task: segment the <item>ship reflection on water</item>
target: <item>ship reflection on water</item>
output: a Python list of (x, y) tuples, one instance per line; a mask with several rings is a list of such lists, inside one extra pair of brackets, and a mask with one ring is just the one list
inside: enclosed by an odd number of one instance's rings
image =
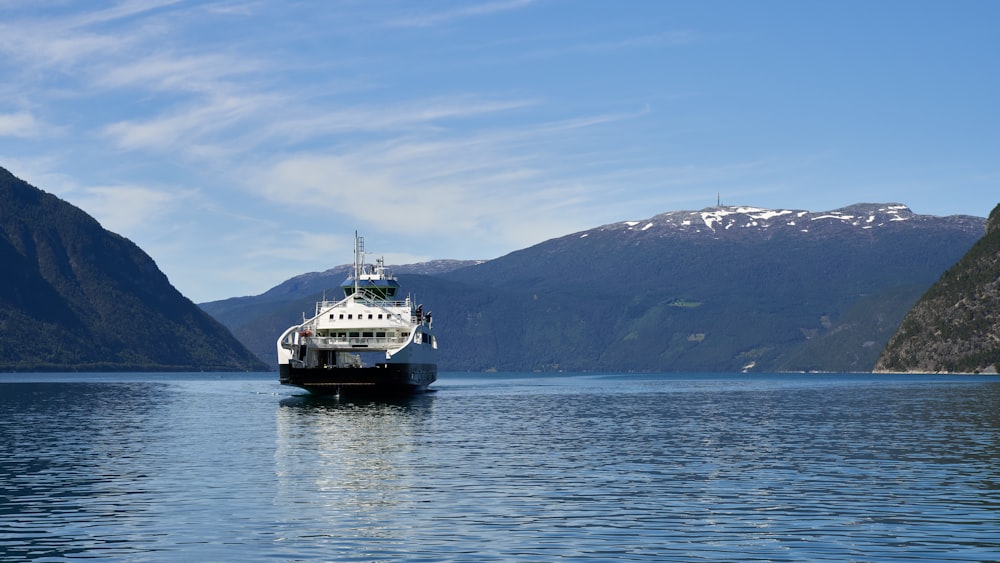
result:
[(346, 399), (334, 396), (301, 395), (283, 399), (277, 412), (277, 446), (275, 452), (275, 470), (277, 481), (275, 505), (291, 511), (281, 519), (281, 539), (330, 542), (326, 547), (363, 557), (382, 557), (398, 552), (406, 541), (404, 515), (415, 510), (414, 492), (420, 489), (411, 477), (434, 468), (413, 466), (414, 454), (429, 431), (435, 397), (433, 393), (385, 400)]

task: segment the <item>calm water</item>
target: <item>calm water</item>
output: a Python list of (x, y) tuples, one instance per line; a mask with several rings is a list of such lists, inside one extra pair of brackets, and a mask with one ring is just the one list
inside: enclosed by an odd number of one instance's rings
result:
[(276, 384), (276, 375), (4, 375), (0, 380), (0, 560), (278, 561), (615, 561), (1000, 561), (1000, 381), (997, 377), (772, 375), (559, 376), (442, 374), (435, 393), (396, 403), (345, 402), (312, 398)]

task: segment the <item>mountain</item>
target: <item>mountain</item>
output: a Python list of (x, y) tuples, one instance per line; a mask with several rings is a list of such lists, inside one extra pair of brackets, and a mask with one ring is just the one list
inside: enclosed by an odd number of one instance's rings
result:
[(919, 301), (906, 316), (877, 361), (875, 369), (881, 372), (939, 372), (994, 373), (1000, 372), (1000, 204), (991, 213), (987, 222), (985, 235), (921, 297)]
[(220, 324), (181, 294), (172, 286), (150, 257), (129, 240), (103, 229), (98, 222), (81, 210), (30, 185), (0, 167), (0, 265), (5, 273), (0, 280), (0, 371), (239, 371), (268, 369)]
[[(939, 217), (919, 215), (900, 204), (859, 204), (828, 212), (730, 207), (664, 213), (645, 220), (616, 223), (561, 237), (491, 260), (432, 275), (402, 274), (399, 282), (433, 313), (439, 337), (442, 370), (693, 371), (870, 371), (886, 341), (921, 294), (980, 238), (985, 219), (966, 216)], [(312, 285), (314, 293), (274, 302), (274, 295), (240, 298), (238, 311), (225, 301), (203, 304), (265, 361), (274, 363), (274, 341), (283, 330), (311, 312), (324, 292)], [(332, 296), (340, 279), (326, 287)]]
[(456, 364), (472, 369), (492, 361), (498, 370), (521, 369), (701, 371), (809, 371), (870, 371), (886, 340), (921, 293), (974, 243), (983, 229), (983, 219), (968, 217), (942, 218), (918, 215), (899, 204), (861, 204), (827, 212), (725, 207), (667, 213), (644, 220), (612, 224), (546, 242), (481, 265), (454, 272), (448, 279), (497, 291), (497, 300), (458, 311), (458, 322), (442, 316), (441, 342), (460, 342)]

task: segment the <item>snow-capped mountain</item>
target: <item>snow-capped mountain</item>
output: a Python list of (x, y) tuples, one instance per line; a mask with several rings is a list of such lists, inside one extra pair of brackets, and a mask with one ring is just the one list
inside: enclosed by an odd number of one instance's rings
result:
[[(630, 220), (603, 226), (594, 230), (603, 231), (637, 231), (656, 235), (681, 233), (714, 237), (759, 235), (772, 236), (776, 233), (798, 232), (802, 233), (829, 234), (842, 233), (846, 230), (861, 230), (909, 228), (929, 222), (939, 223), (943, 220), (960, 228), (981, 228), (983, 218), (959, 215), (947, 217), (915, 214), (907, 205), (895, 203), (872, 204), (862, 203), (830, 211), (815, 211), (780, 209), (769, 209), (746, 206), (726, 206), (706, 208), (699, 211), (674, 211), (660, 214), (646, 220)], [(592, 231), (586, 231), (578, 234), (582, 237), (589, 236)]]

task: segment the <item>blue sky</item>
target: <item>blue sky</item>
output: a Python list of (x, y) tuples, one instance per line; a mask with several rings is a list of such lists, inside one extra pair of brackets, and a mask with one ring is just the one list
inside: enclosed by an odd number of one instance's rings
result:
[(921, 214), (986, 216), (1000, 200), (1000, 32), (1000, 1), (591, 1), (587, 0), (293, 1), (266, 0), (73, 2), (0, 0), (0, 167), (80, 207), (148, 252), (180, 291), (197, 302), (260, 293), (292, 276), (350, 262), (355, 229), (365, 236), (368, 250), (399, 264), (439, 258), (490, 259), (553, 237), (609, 223), (713, 206), (719, 193), (724, 204), (825, 211), (860, 202), (901, 202)]

